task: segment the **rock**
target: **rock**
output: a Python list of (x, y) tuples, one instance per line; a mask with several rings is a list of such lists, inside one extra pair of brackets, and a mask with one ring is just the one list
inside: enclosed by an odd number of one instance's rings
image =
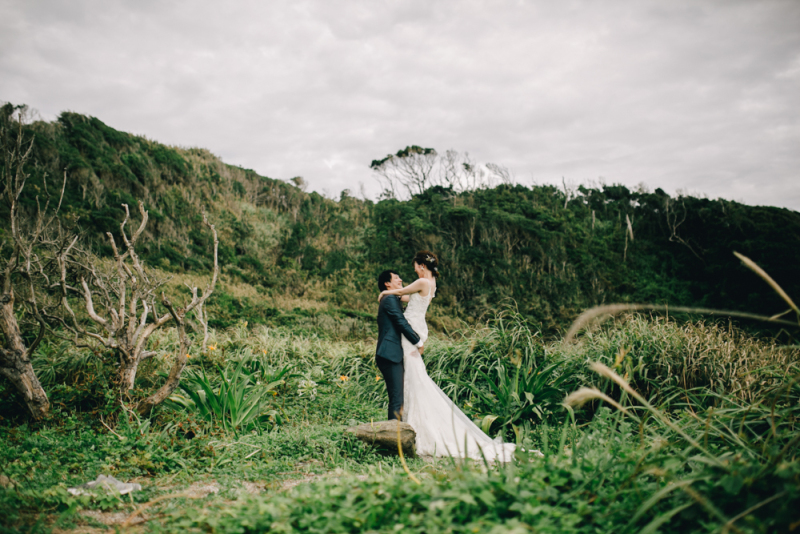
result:
[(136, 491), (140, 491), (142, 488), (140, 484), (136, 483), (127, 483), (117, 480), (113, 476), (99, 475), (97, 479), (73, 488), (68, 488), (67, 491), (73, 495), (81, 495), (89, 493), (96, 488), (105, 490), (108, 492), (117, 493), (123, 495)]
[(400, 422), (396, 420), (390, 420), (363, 424), (355, 427), (346, 428), (346, 432), (355, 434), (356, 437), (364, 442), (377, 448), (382, 452), (398, 455), (398, 433), (404, 456), (411, 457), (416, 457), (415, 446), (416, 433), (409, 423)]
[(10, 479), (5, 475), (0, 474), (0, 487), (7, 488), (12, 486), (12, 483)]

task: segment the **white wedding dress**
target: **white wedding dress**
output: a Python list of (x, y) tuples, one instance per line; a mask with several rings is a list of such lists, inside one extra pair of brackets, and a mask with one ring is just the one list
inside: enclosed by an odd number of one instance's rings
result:
[[(404, 353), (404, 397), (403, 420), (411, 425), (416, 432), (416, 453), (425, 456), (449, 456), (459, 458), (469, 458), (480, 461), (485, 457), (488, 462), (507, 462), (513, 460), (515, 445), (490, 438), (461, 411), (433, 381), (427, 373), (424, 362), (417, 350), (405, 337), (400, 336)], [(411, 294), (404, 316), (423, 342), (429, 336), (425, 315), (428, 307), (435, 293), (435, 288), (431, 287), (428, 295), (423, 297), (420, 293)]]

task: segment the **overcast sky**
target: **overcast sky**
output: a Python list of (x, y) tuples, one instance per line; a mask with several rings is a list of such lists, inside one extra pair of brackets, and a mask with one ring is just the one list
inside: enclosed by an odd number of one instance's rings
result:
[(312, 188), (336, 197), (344, 187), (376, 196), (379, 189), (368, 164), (409, 144), (469, 152), (474, 160), (507, 165), (522, 184), (598, 182), (645, 186), (800, 210), (800, 1), (639, 1), (333, 1), (219, 1), (0, 0), (0, 101), (28, 104), (50, 121), (65, 109), (94, 116), (115, 128), (174, 145), (205, 147), (226, 161), (278, 179), (302, 175)]

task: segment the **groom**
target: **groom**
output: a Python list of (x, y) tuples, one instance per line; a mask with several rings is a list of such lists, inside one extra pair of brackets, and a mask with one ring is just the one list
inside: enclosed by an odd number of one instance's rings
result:
[[(380, 302), (377, 318), (379, 333), (376, 354), (376, 364), (383, 375), (389, 397), (388, 414), (388, 420), (401, 419), (404, 401), (403, 393), (404, 381), (403, 352), (400, 335), (404, 335), (409, 341), (418, 347), (421, 355), (423, 351), (423, 345), (419, 337), (406, 320), (402, 311), (400, 297), (393, 295), (385, 295)], [(379, 291), (402, 289), (402, 279), (393, 270), (382, 271), (378, 277)]]

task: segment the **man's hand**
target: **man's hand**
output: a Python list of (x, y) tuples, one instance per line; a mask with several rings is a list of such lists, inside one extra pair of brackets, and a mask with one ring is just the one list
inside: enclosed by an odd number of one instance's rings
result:
[(421, 347), (417, 347), (417, 349), (420, 355), (422, 355), (424, 351), (424, 346), (419, 346)]

